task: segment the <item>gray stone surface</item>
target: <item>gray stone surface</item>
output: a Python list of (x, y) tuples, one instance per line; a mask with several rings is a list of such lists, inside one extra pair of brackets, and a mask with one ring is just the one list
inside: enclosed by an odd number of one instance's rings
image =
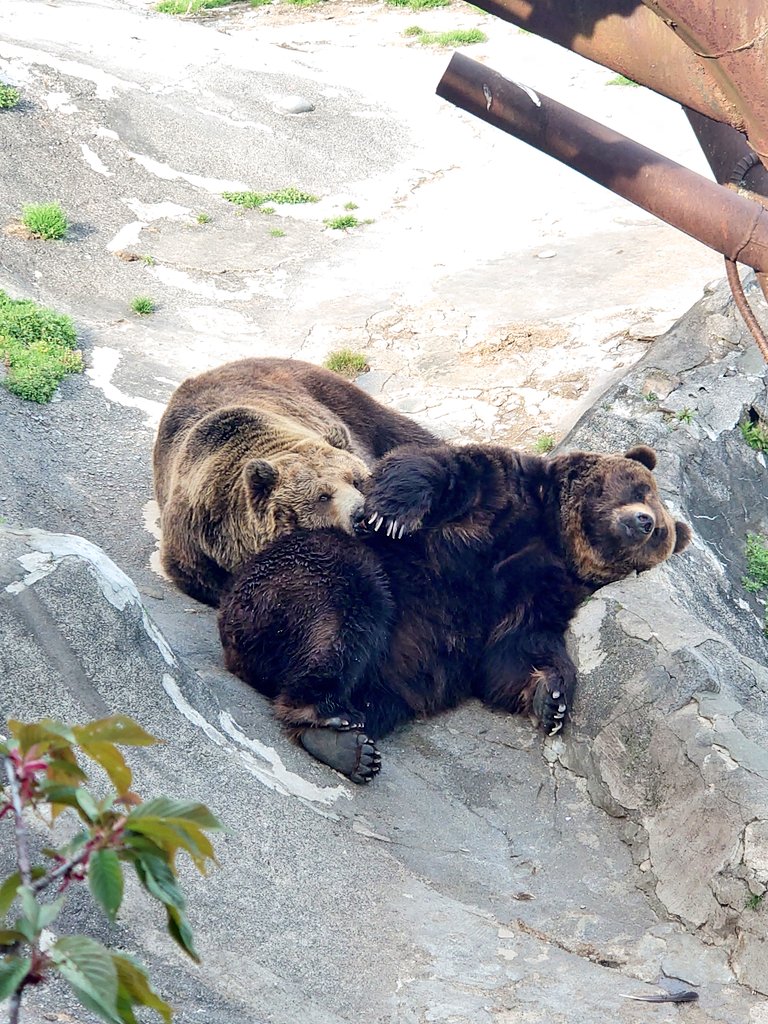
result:
[[(0, 76), (22, 86), (24, 107), (0, 113), (0, 230), (26, 202), (60, 198), (74, 223), (66, 242), (51, 245), (2, 234), (0, 287), (73, 313), (88, 373), (65, 381), (54, 404), (37, 408), (0, 392), (0, 714), (85, 719), (112, 711), (131, 712), (166, 744), (131, 755), (141, 793), (202, 797), (231, 829), (217, 843), (220, 865), (206, 881), (182, 871), (203, 964), (194, 968), (162, 934), (162, 915), (133, 886), (111, 931), (85, 898), (72, 901), (60, 929), (89, 931), (142, 957), (183, 1024), (359, 1024), (589, 1024), (679, 1021), (767, 1024), (764, 909), (744, 906), (766, 887), (764, 608), (740, 588), (745, 530), (766, 529), (766, 463), (742, 443), (735, 423), (747, 406), (765, 411), (765, 373), (721, 290), (714, 291), (611, 392), (603, 394), (721, 268), (715, 257), (555, 164), (436, 101), (432, 93), (448, 56), (403, 41), (410, 12), (338, 0), (301, 12), (284, 3), (181, 20), (159, 16), (142, 0), (4, 0), (0, 22)], [(542, 741), (527, 724), (471, 705), (386, 740), (384, 774), (368, 789), (355, 788), (286, 742), (263, 700), (222, 670), (213, 614), (177, 593), (151, 568), (155, 545), (150, 464), (154, 425), (173, 386), (189, 374), (243, 355), (296, 355), (319, 361), (342, 345), (364, 351), (372, 369), (359, 383), (453, 439), (487, 438), (519, 444), (565, 427), (598, 402), (567, 443), (610, 449), (643, 441), (657, 445), (665, 493), (698, 531), (692, 549), (660, 571), (600, 593), (582, 612), (572, 638), (584, 679), (573, 729), (562, 741)], [(645, 91), (604, 89), (605, 73), (457, 4), (418, 16), (426, 27), (482, 26), (491, 40), (479, 56), (565, 98), (684, 162), (702, 162), (680, 113)], [(220, 191), (288, 185), (317, 191), (322, 202), (268, 216), (227, 205)], [(62, 989), (30, 993), (27, 1021), (91, 1022)], [(656, 984), (698, 986), (701, 1002), (678, 1008), (629, 1002), (621, 996), (656, 990)], [(325, 232), (321, 224), (352, 200), (373, 223), (358, 232)], [(156, 296), (159, 312), (139, 321), (127, 309), (140, 292)], [(274, 108), (288, 94), (304, 96), (316, 109), (294, 117)], [(0, 830), (0, 872), (10, 866), (11, 847)], [(120, 249), (155, 261), (120, 260)]]

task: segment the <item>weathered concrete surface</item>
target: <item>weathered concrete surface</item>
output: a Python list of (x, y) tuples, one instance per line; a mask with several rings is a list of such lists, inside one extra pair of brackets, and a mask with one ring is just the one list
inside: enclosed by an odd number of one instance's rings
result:
[[(364, 350), (373, 368), (361, 384), (452, 438), (490, 437), (516, 443), (563, 431), (721, 271), (715, 257), (548, 161), (438, 102), (432, 92), (449, 56), (405, 45), (401, 33), (413, 14), (340, 0), (300, 15), (280, 5), (180, 22), (154, 14), (143, 0), (4, 0), (0, 25), (0, 76), (22, 85), (25, 105), (0, 115), (0, 220), (4, 226), (26, 202), (59, 197), (75, 223), (67, 242), (54, 245), (1, 236), (0, 286), (73, 313), (85, 351), (88, 376), (66, 380), (57, 403), (32, 408), (0, 391), (0, 511), (6, 522), (88, 537), (135, 580), (135, 588), (85, 542), (7, 528), (0, 535), (0, 713), (86, 718), (112, 710), (133, 713), (168, 743), (133, 758), (141, 791), (205, 798), (232, 829), (219, 843), (221, 867), (205, 882), (185, 876), (204, 965), (192, 968), (160, 932), (161, 914), (132, 889), (111, 940), (147, 959), (162, 991), (186, 1022), (532, 1024), (677, 1021), (765, 1024), (763, 936), (763, 908), (747, 911), (742, 902), (765, 883), (761, 713), (765, 656), (754, 600), (738, 592), (745, 525), (764, 526), (764, 467), (733, 430), (742, 404), (763, 403), (758, 361), (739, 352), (742, 336), (720, 293), (711, 310), (652, 348), (645, 379), (605, 400), (571, 440), (611, 449), (642, 440), (657, 444), (668, 492), (699, 530), (697, 546), (663, 571), (606, 592), (588, 605), (574, 635), (585, 680), (572, 738), (545, 746), (527, 724), (471, 706), (387, 740), (385, 773), (368, 790), (354, 788), (286, 743), (262, 700), (222, 670), (212, 613), (177, 594), (152, 572), (151, 449), (153, 426), (173, 386), (190, 373), (243, 354), (301, 355), (318, 361), (340, 343)], [(425, 29), (481, 24), (491, 37), (481, 56), (535, 85), (546, 67), (547, 91), (697, 168), (693, 139), (679, 112), (643, 90), (606, 90), (604, 73), (457, 4), (417, 17)], [(322, 195), (312, 209), (240, 214), (219, 197), (224, 182), (258, 189), (293, 183)], [(701, 985), (699, 1005), (655, 1008), (622, 1000), (663, 976)], [(322, 221), (352, 199), (375, 223), (347, 236), (322, 230)], [(34, 1013), (87, 1019), (62, 992), (34, 993)], [(699, 410), (690, 427), (637, 400), (638, 390), (658, 393), (665, 408)], [(724, 457), (755, 490), (732, 509)], [(84, 900), (61, 925), (107, 932)], [(139, 292), (159, 299), (159, 313), (141, 321), (126, 311)], [(315, 104), (309, 115), (286, 114), (281, 103), (296, 93)], [(114, 254), (122, 248), (156, 260), (124, 262)], [(142, 609), (169, 640), (171, 657)], [(0, 835), (0, 870), (10, 850)]]
[[(178, 1008), (178, 1021), (338, 1024), (346, 1022), (582, 1022), (647, 1020), (648, 1008), (621, 997), (651, 991), (661, 974), (700, 986), (702, 1003), (687, 1010), (690, 1021), (757, 1022), (759, 1005), (732, 977), (725, 951), (688, 936), (683, 926), (658, 918), (628, 851), (626, 829), (592, 805), (579, 778), (556, 763), (558, 747), (549, 746), (549, 763), (540, 756), (541, 740), (526, 723), (472, 706), (401, 733), (385, 743), (386, 768), (375, 785), (360, 790), (285, 743), (262, 701), (212, 663), (203, 676), (179, 662), (147, 616), (131, 581), (97, 549), (79, 538), (2, 527), (0, 531), (0, 621), (3, 679), (0, 712), (31, 719), (50, 713), (76, 721), (118, 710), (134, 715), (166, 745), (131, 754), (140, 793), (205, 798), (232, 831), (216, 843), (221, 866), (204, 882), (188, 869), (183, 877), (203, 964), (195, 969), (162, 934), (160, 911), (130, 885), (118, 925), (111, 933), (85, 898), (72, 900), (60, 930), (85, 929), (144, 958), (164, 995)], [(90, 1020), (61, 990), (44, 988), (28, 997), (35, 1014), (65, 1011), (76, 1021)], [(675, 1007), (658, 1007), (653, 1020), (678, 1020)], [(0, 844), (0, 869), (10, 868), (11, 843)]]
[[(583, 681), (574, 731), (557, 752), (560, 762), (584, 777), (595, 804), (628, 819), (625, 834), (643, 879), (641, 885), (665, 912), (703, 940), (726, 949), (739, 982), (768, 995), (768, 918), (760, 902), (768, 887), (768, 732), (768, 643), (765, 636), (765, 601), (743, 590), (746, 534), (768, 535), (768, 474), (765, 455), (748, 448), (737, 426), (752, 410), (763, 415), (766, 408), (766, 369), (753, 345), (743, 346), (743, 329), (724, 285), (707, 295), (568, 436), (568, 446), (603, 448), (641, 438), (659, 451), (659, 475), (666, 497), (697, 530), (690, 551), (647, 576), (604, 589), (582, 610), (573, 633)], [(649, 401), (646, 395), (663, 391), (664, 398)], [(683, 408), (691, 411), (684, 421), (676, 417)]]

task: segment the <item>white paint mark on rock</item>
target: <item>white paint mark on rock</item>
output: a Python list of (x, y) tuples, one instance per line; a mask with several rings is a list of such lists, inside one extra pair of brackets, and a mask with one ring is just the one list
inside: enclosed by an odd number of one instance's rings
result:
[(151, 425), (156, 427), (164, 409), (164, 404), (156, 401), (126, 394), (115, 386), (112, 382), (112, 377), (119, 363), (120, 355), (117, 351), (106, 347), (97, 347), (92, 350), (92, 365), (86, 370), (86, 374), (92, 385), (102, 391), (108, 400), (125, 407), (138, 409), (146, 414)]
[(321, 809), (332, 804), (341, 797), (351, 799), (350, 793), (341, 785), (334, 787), (319, 787), (288, 771), (275, 750), (245, 736), (236, 725), (230, 715), (221, 712), (220, 720), (223, 727), (232, 739), (246, 747), (244, 751), (232, 746), (226, 735), (214, 726), (195, 708), (186, 700), (174, 678), (167, 673), (163, 678), (163, 687), (176, 708), (185, 718), (203, 732), (212, 742), (233, 754), (256, 779), (268, 788), (282, 795), (295, 797), (303, 804), (324, 817), (339, 818), (337, 815)]
[(190, 215), (190, 208), (170, 201), (163, 201), (155, 203), (144, 203), (136, 199), (128, 199), (124, 202), (141, 221), (148, 223), (161, 219), (177, 219)]
[(81, 149), (86, 162), (96, 172), (106, 177), (111, 177), (115, 174), (110, 171), (95, 152), (86, 144), (82, 142)]
[(750, 822), (746, 827), (744, 833), (744, 864), (755, 873), (762, 882), (768, 882), (768, 821), (764, 820)]
[(166, 180), (183, 180), (194, 186), (213, 194), (219, 194), (225, 191), (245, 191), (250, 187), (243, 182), (212, 178), (187, 173), (171, 167), (142, 154), (132, 152), (128, 154), (146, 170), (157, 177)]
[(522, 83), (513, 81), (513, 84), (523, 91), (537, 107), (541, 107), (541, 101), (537, 94), (534, 90)]
[(66, 114), (76, 113), (79, 108), (74, 104), (70, 103), (70, 94), (66, 92), (54, 92), (46, 95), (46, 102), (50, 110)]
[(93, 133), (95, 137), (107, 138), (115, 141), (119, 141), (119, 134), (116, 132), (103, 126), (97, 126)]
[(18, 557), (18, 560), (27, 572), (23, 580), (16, 581), (10, 584), (5, 588), (8, 593), (17, 594), (54, 571), (56, 564), (48, 554), (36, 551)]
[(27, 64), (35, 64), (55, 69), (65, 75), (91, 82), (95, 85), (97, 98), (107, 100), (112, 99), (116, 89), (131, 90), (140, 88), (138, 84), (107, 73), (101, 70), (80, 62), (56, 57), (46, 51), (13, 44), (3, 41), (3, 53), (6, 58), (17, 58)]
[(259, 295), (269, 295), (276, 298), (282, 297), (285, 290), (283, 281), (274, 281), (271, 285), (265, 281), (258, 281), (252, 278), (246, 278), (246, 287), (232, 291), (220, 288), (208, 281), (197, 280), (190, 274), (185, 271), (166, 266), (157, 266), (153, 268), (154, 276), (166, 285), (177, 288), (206, 299), (222, 302), (238, 302), (249, 301)]
[(108, 244), (106, 248), (108, 252), (116, 252), (130, 247), (139, 241), (140, 235), (145, 223), (141, 221), (134, 221), (121, 228)]

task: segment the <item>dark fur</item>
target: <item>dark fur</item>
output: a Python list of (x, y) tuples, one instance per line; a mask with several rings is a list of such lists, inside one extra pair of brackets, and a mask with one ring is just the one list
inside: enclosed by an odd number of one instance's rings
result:
[[(660, 501), (650, 469), (656, 463), (652, 449), (634, 448), (626, 457), (577, 452), (548, 460), (486, 444), (457, 449), (404, 447), (386, 456), (369, 481), (365, 514), (383, 518), (399, 540), (388, 536), (384, 528), (358, 540), (333, 531), (299, 532), (276, 542), (246, 565), (223, 600), (218, 621), (227, 667), (274, 701), (275, 712), (294, 737), (318, 727), (363, 729), (377, 739), (410, 719), (456, 706), (471, 695), (508, 712), (534, 712), (547, 732), (559, 729), (572, 698), (577, 672), (565, 648), (564, 633), (581, 601), (605, 583), (652, 567), (686, 546), (691, 533), (684, 523), (675, 523)], [(644, 516), (653, 518), (654, 531), (647, 535)]]

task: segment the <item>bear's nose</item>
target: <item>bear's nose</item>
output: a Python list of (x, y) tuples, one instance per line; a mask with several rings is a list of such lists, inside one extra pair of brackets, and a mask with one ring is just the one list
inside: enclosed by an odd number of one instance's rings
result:
[(352, 514), (352, 521), (353, 531), (356, 533), (363, 533), (367, 532), (367, 525), (365, 521), (364, 509), (362, 506)]
[(655, 526), (655, 522), (652, 516), (645, 512), (637, 512), (635, 515), (635, 522), (637, 527), (640, 532), (646, 535), (650, 534), (653, 530)]

